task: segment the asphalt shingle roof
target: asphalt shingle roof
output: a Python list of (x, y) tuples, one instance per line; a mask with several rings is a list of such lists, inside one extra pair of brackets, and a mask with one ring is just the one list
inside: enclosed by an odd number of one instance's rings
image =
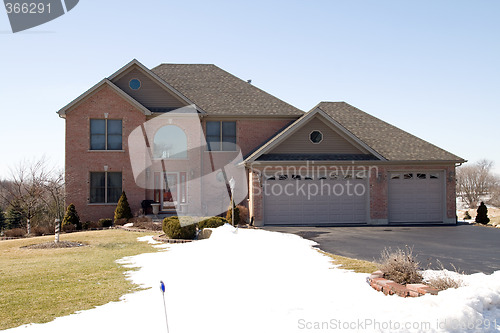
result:
[(368, 114), (353, 106), (344, 102), (321, 102), (318, 107), (342, 126), (385, 158), (390, 161), (454, 161), (461, 162), (465, 160), (426, 141)]
[(227, 115), (236, 116), (240, 115), (251, 116), (302, 116), (304, 112), (287, 103), (248, 83), (212, 64), (162, 64), (150, 70), (210, 115)]

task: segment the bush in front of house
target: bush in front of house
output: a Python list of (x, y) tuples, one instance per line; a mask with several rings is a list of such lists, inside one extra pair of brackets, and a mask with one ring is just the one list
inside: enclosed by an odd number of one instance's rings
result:
[(114, 219), (115, 221), (123, 219), (127, 220), (133, 217), (131, 210), (125, 191), (123, 191), (119, 199), (116, 209), (115, 208)]
[(206, 228), (216, 228), (221, 226), (225, 224), (226, 223), (230, 223), (227, 219), (222, 217), (216, 216), (217, 217), (212, 217), (199, 222), (198, 225), (198, 230), (202, 230)]
[(248, 208), (242, 205), (238, 205), (237, 207), (239, 210), (240, 224), (244, 224), (248, 223), (249, 212)]
[(66, 225), (62, 225), (62, 231), (68, 233), (69, 233), (73, 232), (77, 230), (76, 225), (72, 224), (64, 224)]
[(82, 226), (81, 227), (80, 219), (75, 206), (72, 202), (67, 208), (62, 223), (63, 229), (64, 231), (64, 226), (69, 225), (74, 225), (76, 230), (80, 230)]
[(190, 224), (185, 226), (181, 226), (178, 216), (173, 216), (164, 219), (162, 227), (164, 232), (169, 238), (174, 239), (194, 239), (196, 236), (196, 224)]
[(104, 219), (99, 219), (98, 224), (100, 228), (108, 228), (113, 226), (113, 220), (109, 218), (102, 218)]
[(101, 227), (100, 226), (98, 222), (92, 221), (86, 221), (82, 223), (82, 229), (85, 230), (97, 229)]
[(233, 205), (232, 209), (230, 206), (227, 212), (226, 218), (229, 224), (231, 224), (233, 223), (232, 219), (233, 211), (234, 209), (234, 224), (235, 226), (239, 224), (240, 224), (240, 214), (239, 207), (233, 204)]
[(386, 248), (382, 251), (379, 268), (384, 274), (384, 278), (403, 285), (420, 283), (423, 281), (423, 277), (420, 271), (420, 263), (416, 259), (412, 252), (412, 248), (406, 246), (404, 250), (398, 248), (396, 251), (392, 251)]
[(477, 210), (477, 214), (475, 220), (476, 223), (484, 224), (485, 225), (489, 223), (490, 221), (490, 220), (487, 215), (488, 213), (488, 211), (486, 206), (483, 201), (482, 203), (481, 201), (480, 205)]

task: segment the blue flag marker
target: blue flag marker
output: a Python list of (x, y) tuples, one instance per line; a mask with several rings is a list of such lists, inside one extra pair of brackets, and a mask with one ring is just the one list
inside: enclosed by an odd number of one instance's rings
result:
[(168, 322), (167, 312), (165, 298), (165, 285), (163, 281), (160, 281), (160, 289), (162, 293), (163, 299), (164, 308), (165, 314), (166, 325), (167, 329), (167, 333), (169, 333), (169, 329)]
[(160, 281), (160, 288), (163, 294), (165, 293), (165, 286), (163, 281)]

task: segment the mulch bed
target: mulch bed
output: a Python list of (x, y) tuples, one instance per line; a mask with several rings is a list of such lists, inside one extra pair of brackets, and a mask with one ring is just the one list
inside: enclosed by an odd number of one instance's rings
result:
[(33, 249), (46, 249), (65, 248), (69, 248), (78, 247), (89, 246), (86, 244), (77, 242), (65, 241), (61, 241), (57, 243), (53, 242), (39, 243), (41, 244), (35, 244), (27, 246), (23, 246), (22, 248)]

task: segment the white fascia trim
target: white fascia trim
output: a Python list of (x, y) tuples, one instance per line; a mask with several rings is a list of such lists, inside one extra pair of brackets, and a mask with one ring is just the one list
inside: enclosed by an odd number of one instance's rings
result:
[(66, 113), (70, 111), (89, 96), (106, 84), (109, 86), (122, 97), (134, 106), (136, 107), (146, 115), (150, 115), (153, 113), (150, 111), (114, 84), (108, 79), (104, 79), (89, 89), (57, 112), (61, 118), (65, 118)]
[[(111, 81), (126, 73), (132, 66), (136, 65), (145, 74), (154, 81), (155, 81), (164, 89), (172, 93), (177, 96), (180, 100), (184, 101), (188, 105), (196, 105), (194, 103), (181, 93), (154, 73), (140, 62), (136, 59), (134, 59), (107, 78)], [(197, 106), (196, 108), (201, 114), (206, 114), (206, 112)]]

